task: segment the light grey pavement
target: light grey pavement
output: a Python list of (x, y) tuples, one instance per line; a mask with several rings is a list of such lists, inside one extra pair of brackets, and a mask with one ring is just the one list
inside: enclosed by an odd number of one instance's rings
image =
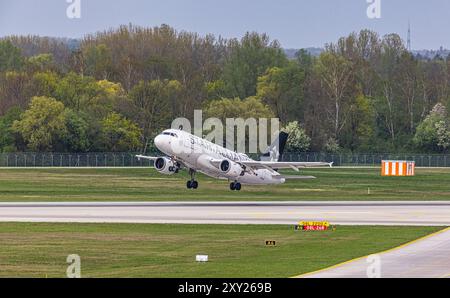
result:
[[(300, 276), (306, 278), (363, 278), (367, 277), (396, 278), (446, 278), (450, 277), (450, 228), (428, 237), (423, 238), (401, 247), (396, 248), (380, 254), (361, 258), (336, 266), (316, 272)], [(377, 263), (380, 267), (375, 267)]]
[(0, 203), (0, 221), (7, 222), (88, 222), (99, 223), (103, 222), (118, 223), (175, 223), (198, 224), (294, 224), (301, 220), (329, 221), (333, 224), (348, 225), (404, 225), (427, 226), (450, 226), (450, 202), (437, 202), (432, 202), (97, 202), (75, 203)]

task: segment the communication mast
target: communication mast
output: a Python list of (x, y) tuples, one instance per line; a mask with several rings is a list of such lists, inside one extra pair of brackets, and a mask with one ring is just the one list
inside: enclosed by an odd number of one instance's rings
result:
[(410, 23), (408, 20), (408, 27), (407, 42), (407, 49), (410, 53), (411, 51), (411, 30)]

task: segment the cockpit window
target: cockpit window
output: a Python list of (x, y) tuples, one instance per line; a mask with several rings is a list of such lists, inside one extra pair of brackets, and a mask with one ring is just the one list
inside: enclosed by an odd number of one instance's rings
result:
[(164, 135), (167, 135), (178, 138), (178, 136), (174, 133), (166, 132), (161, 133)]

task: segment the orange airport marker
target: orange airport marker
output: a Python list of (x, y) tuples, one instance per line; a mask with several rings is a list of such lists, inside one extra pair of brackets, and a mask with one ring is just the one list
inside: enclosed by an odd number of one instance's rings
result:
[(382, 161), (381, 171), (381, 175), (384, 176), (414, 176), (415, 174), (415, 162), (413, 161), (392, 161), (386, 160), (388, 161)]

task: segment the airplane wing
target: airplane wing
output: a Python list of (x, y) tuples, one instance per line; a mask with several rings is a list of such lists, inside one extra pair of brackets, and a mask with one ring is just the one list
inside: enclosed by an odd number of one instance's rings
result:
[(327, 166), (328, 167), (332, 167), (334, 163), (318, 162), (281, 162), (261, 161), (239, 161), (243, 165), (255, 169), (268, 169), (272, 170), (279, 169), (292, 169), (298, 172), (300, 168), (304, 168), (323, 167)]
[(136, 155), (136, 158), (138, 158), (138, 160), (144, 159), (147, 160), (156, 161), (154, 160), (158, 159), (158, 157), (154, 157), (141, 155)]
[[(282, 162), (260, 161), (241, 161), (236, 162), (247, 167), (255, 170), (260, 169), (267, 169), (272, 171), (280, 169), (292, 169), (298, 172), (300, 167), (301, 168), (324, 167), (332, 167), (334, 163), (318, 162)], [(210, 159), (210, 163), (218, 168), (223, 160)]]
[[(140, 155), (136, 155), (135, 157), (140, 161), (141, 159), (148, 160), (155, 162), (160, 157), (156, 157)], [(181, 165), (180, 169), (184, 168), (188, 168), (184, 163), (176, 158), (167, 157), (180, 164)]]

